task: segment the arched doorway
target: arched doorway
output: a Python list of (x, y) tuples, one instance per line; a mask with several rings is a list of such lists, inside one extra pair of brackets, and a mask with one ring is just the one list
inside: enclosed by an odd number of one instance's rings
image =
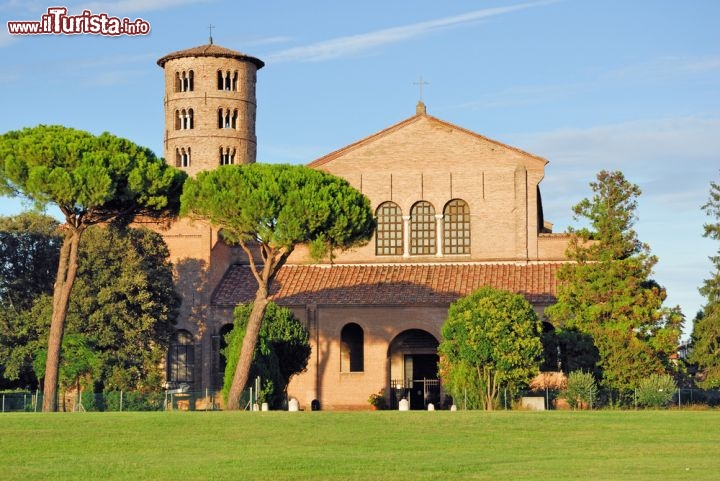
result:
[(390, 344), (388, 351), (391, 390), (390, 401), (392, 406), (396, 407), (400, 399), (404, 398), (408, 399), (411, 409), (426, 409), (429, 402), (439, 406), (441, 399), (440, 382), (438, 376), (438, 356), (437, 351), (438, 341), (432, 334), (420, 329), (410, 329), (397, 335)]

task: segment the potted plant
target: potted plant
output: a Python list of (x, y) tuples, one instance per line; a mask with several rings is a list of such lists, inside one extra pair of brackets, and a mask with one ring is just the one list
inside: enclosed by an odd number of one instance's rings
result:
[(373, 407), (374, 410), (379, 410), (386, 409), (387, 405), (385, 395), (385, 390), (381, 389), (378, 393), (374, 393), (369, 396), (368, 401)]

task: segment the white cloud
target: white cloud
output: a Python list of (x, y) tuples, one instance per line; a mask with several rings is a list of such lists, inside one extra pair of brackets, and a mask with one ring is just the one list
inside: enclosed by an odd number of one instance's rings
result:
[(697, 75), (716, 72), (720, 71), (720, 56), (705, 56), (699, 57), (677, 56), (664, 56), (633, 65), (630, 65), (610, 71), (604, 74), (604, 78), (611, 80), (632, 80), (636, 81), (665, 80), (678, 77), (678, 76)]
[(441, 29), (463, 25), (486, 18), (514, 12), (555, 3), (557, 0), (524, 3), (510, 6), (482, 9), (455, 16), (447, 17), (404, 26), (390, 28), (362, 34), (341, 37), (301, 47), (292, 48), (278, 52), (267, 57), (269, 62), (276, 63), (290, 61), (322, 61), (357, 54), (384, 45), (400, 42)]

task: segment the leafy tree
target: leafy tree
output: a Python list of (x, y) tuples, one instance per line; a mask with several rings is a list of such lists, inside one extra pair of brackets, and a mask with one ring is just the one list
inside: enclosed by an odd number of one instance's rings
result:
[(247, 383), (252, 359), (274, 277), (298, 244), (312, 244), (314, 252), (349, 248), (366, 243), (373, 234), (375, 223), (368, 199), (345, 181), (326, 173), (300, 166), (263, 164), (250, 164), (239, 166), (222, 166), (212, 171), (202, 172), (194, 179), (188, 179), (181, 200), (181, 214), (205, 219), (220, 230), (226, 241), (240, 246), (248, 256), (250, 268), (258, 284), (258, 288), (243, 341), (239, 360), (228, 396), (227, 409), (238, 409), (241, 392)]
[(56, 204), (65, 218), (63, 229), (64, 234), (53, 291), (53, 304), (44, 387), (43, 411), (55, 411), (61, 345), (70, 297), (78, 266), (77, 260), (81, 235), (90, 225), (110, 222), (127, 223), (138, 215), (157, 217), (172, 211), (184, 178), (183, 173), (168, 166), (149, 150), (107, 133), (96, 136), (86, 132), (60, 126), (39, 126), (18, 131), (10, 131), (0, 137), (0, 194), (27, 197), (40, 207), (50, 204)]
[(451, 304), (447, 318), (442, 327), (442, 341), (439, 346), (441, 374), (446, 387), (455, 399), (464, 399), (466, 389), (479, 398), (484, 409), (491, 410), (497, 405), (501, 388), (507, 386), (516, 388), (528, 382), (538, 371), (542, 353), (542, 345), (540, 340), (541, 324), (531, 305), (522, 296), (491, 288), (485, 287)]
[[(698, 366), (698, 384), (707, 389), (720, 387), (720, 247), (717, 255), (710, 257), (713, 264), (714, 271), (711, 278), (704, 281), (700, 291), (707, 300), (701, 311), (695, 319), (691, 338), (692, 342), (692, 348), (689, 361)], [(704, 225), (704, 236), (720, 242), (720, 184), (711, 181), (710, 195), (707, 203), (702, 207), (706, 214), (714, 220)]]
[(567, 254), (575, 262), (564, 265), (558, 272), (558, 301), (544, 312), (557, 324), (566, 329), (575, 329), (592, 337), (599, 354), (599, 362), (605, 386), (622, 390), (636, 387), (639, 380), (654, 372), (661, 373), (672, 368), (670, 360), (676, 350), (683, 320), (679, 308), (663, 308), (662, 304), (666, 297), (665, 289), (649, 278), (658, 259), (651, 255), (648, 246), (640, 242), (632, 228), (636, 220), (635, 211), (640, 188), (626, 180), (621, 172), (601, 171), (591, 185), (594, 195), (592, 199), (584, 199), (574, 207), (575, 218), (584, 217), (591, 226), (571, 231), (574, 235)]
[[(261, 377), (262, 383), (261, 399), (272, 407), (279, 408), (285, 400), (287, 387), (292, 376), (305, 371), (310, 355), (309, 333), (290, 310), (269, 301), (267, 306), (255, 351), (250, 374), (250, 378)], [(248, 321), (252, 311), (252, 304), (236, 306), (234, 313), (235, 326), (226, 336), (227, 346), (224, 352), (227, 360), (223, 390), (226, 399), (231, 387)]]
[(61, 240), (57, 231), (58, 223), (54, 218), (34, 213), (25, 213), (12, 217), (0, 217), (0, 300), (0, 388), (20, 387), (34, 389), (37, 381), (29, 361), (37, 347), (34, 343), (38, 335), (38, 325), (33, 309), (33, 305), (38, 295), (52, 293), (52, 282), (57, 266), (60, 242)]
[[(112, 226), (106, 227), (94, 226), (88, 228), (81, 241), (78, 259), (78, 272), (66, 320), (66, 336), (82, 337), (85, 347), (97, 356), (97, 364), (87, 378), (94, 389), (139, 390), (147, 391), (158, 390), (162, 383), (163, 374), (160, 367), (168, 345), (171, 325), (176, 315), (179, 300), (174, 290), (172, 268), (168, 260), (169, 252), (160, 235), (146, 229), (122, 229)], [(8, 336), (9, 342), (0, 344), (0, 353), (6, 361), (2, 375), (7, 379), (23, 381), (20, 387), (36, 383), (34, 376), (29, 382), (29, 372), (45, 373), (33, 360), (39, 354), (46, 359), (48, 345), (41, 340), (46, 339), (52, 312), (52, 298), (47, 293), (37, 297), (31, 308), (17, 313), (15, 320), (2, 335)], [(81, 351), (73, 350), (61, 354), (61, 365), (72, 365), (80, 360), (74, 358)], [(67, 389), (66, 377), (61, 373), (60, 386)]]
[[(93, 340), (87, 336), (80, 334), (68, 333), (63, 338), (63, 346), (59, 374), (59, 380), (60, 386), (66, 389), (74, 388), (79, 392), (81, 388), (81, 382), (84, 378), (91, 379), (97, 376), (100, 366), (100, 359), (98, 353), (93, 345)], [(36, 374), (39, 379), (43, 377), (46, 364), (47, 350), (43, 348), (37, 355), (33, 363)]]
[(37, 295), (43, 293), (52, 293), (52, 281), (57, 265), (59, 249), (61, 239), (57, 230), (59, 224), (54, 218), (36, 213), (23, 213), (13, 217), (0, 217), (0, 259), (4, 260), (0, 264), (0, 304), (15, 310), (22, 310), (30, 306)]

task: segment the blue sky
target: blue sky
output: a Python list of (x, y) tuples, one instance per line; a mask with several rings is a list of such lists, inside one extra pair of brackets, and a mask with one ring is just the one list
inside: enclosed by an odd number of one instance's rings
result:
[[(668, 305), (680, 305), (690, 321), (704, 302), (696, 290), (712, 270), (708, 258), (718, 246), (701, 236), (705, 217), (699, 207), (707, 200), (710, 180), (720, 181), (720, 1), (712, 0), (677, 0), (439, 1), (435, 0), (342, 2), (336, 0), (310, 1), (132, 0), (61, 3), (74, 15), (87, 8), (95, 14), (144, 19), (151, 25), (150, 35), (110, 37), (83, 35), (10, 36), (6, 21), (39, 19), (56, 1), (12, 0), (0, 2), (0, 132), (41, 124), (61, 124), (98, 133), (106, 130), (147, 146), (162, 156), (163, 110), (163, 74), (155, 61), (166, 53), (207, 43), (210, 23), (215, 43), (263, 59), (267, 65), (258, 74), (258, 161), (305, 163), (413, 115), (419, 93), (418, 78), (428, 81), (422, 93), (429, 114), (549, 159), (542, 187), (545, 216), (559, 232), (574, 224), (570, 207), (591, 193), (588, 185), (601, 169), (618, 169), (642, 188), (636, 230), (659, 258), (654, 278), (668, 289)], [(0, 215), (10, 215), (23, 209), (18, 201), (0, 197)]]

